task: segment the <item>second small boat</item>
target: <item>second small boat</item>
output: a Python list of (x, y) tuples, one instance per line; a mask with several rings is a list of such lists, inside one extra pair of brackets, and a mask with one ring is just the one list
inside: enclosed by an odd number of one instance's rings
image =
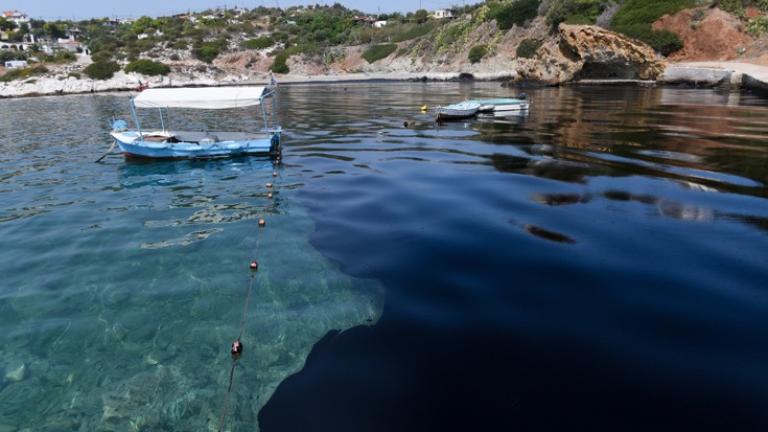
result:
[(463, 119), (475, 116), (481, 107), (481, 104), (473, 101), (466, 101), (454, 104), (453, 104), (438, 108), (437, 113), (437, 121), (456, 120)]
[(529, 103), (527, 100), (520, 98), (495, 98), (493, 99), (482, 99), (467, 101), (480, 104), (481, 106), (478, 112), (489, 113), (516, 112), (529, 110)]

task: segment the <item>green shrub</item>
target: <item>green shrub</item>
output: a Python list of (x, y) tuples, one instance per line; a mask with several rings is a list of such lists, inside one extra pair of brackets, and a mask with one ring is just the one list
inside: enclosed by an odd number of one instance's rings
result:
[(275, 73), (284, 74), (289, 74), (290, 70), (287, 64), (287, 61), (290, 56), (290, 53), (283, 51), (275, 56), (272, 64), (270, 70)]
[(113, 58), (113, 53), (105, 51), (100, 51), (96, 52), (93, 52), (91, 56), (92, 61), (96, 63), (105, 63), (110, 62)]
[(86, 67), (83, 71), (87, 76), (93, 79), (105, 80), (113, 77), (115, 72), (119, 71), (120, 67), (117, 63), (113, 62), (94, 62)]
[(71, 62), (76, 61), (76, 55), (68, 51), (57, 51), (54, 55), (50, 56), (45, 56), (44, 59), (45, 62), (56, 63), (67, 63)]
[(516, 50), (517, 57), (524, 58), (533, 58), (536, 54), (540, 47), (542, 46), (543, 42), (542, 40), (532, 39), (525, 39), (521, 41)]
[(622, 33), (628, 36), (639, 40), (646, 43), (662, 54), (667, 56), (683, 48), (683, 43), (676, 34), (666, 30), (658, 31), (652, 30), (651, 25), (642, 24), (625, 26), (622, 29)]
[(71, 77), (76, 79), (80, 79), (81, 77), (80, 73), (74, 72), (72, 72), (68, 74), (67, 77)]
[(41, 75), (47, 73), (49, 70), (44, 66), (41, 65), (31, 66), (32, 67), (10, 69), (6, 71), (5, 75), (0, 76), (0, 81), (6, 82), (28, 78), (32, 76)]
[(170, 67), (162, 63), (146, 59), (139, 59), (128, 64), (125, 68), (125, 72), (134, 72), (149, 76), (166, 75), (171, 71)]
[(657, 20), (664, 15), (675, 13), (682, 9), (692, 7), (697, 4), (697, 0), (627, 0), (615, 15), (611, 24), (612, 29), (626, 35), (637, 39), (650, 45), (655, 49), (663, 54), (668, 55), (682, 48), (682, 42), (676, 34), (666, 31), (654, 31), (651, 26)]
[(218, 40), (216, 41), (198, 42), (193, 49), (192, 52), (195, 57), (203, 62), (210, 63), (226, 48), (226, 40)]
[(594, 18), (585, 15), (575, 14), (576, 15), (571, 15), (566, 18), (564, 22), (571, 25), (590, 25), (594, 24)]
[(495, 19), (500, 29), (505, 30), (509, 29), (514, 25), (522, 26), (525, 22), (534, 18), (538, 15), (538, 11), (540, 0), (516, 0), (510, 3), (496, 1), (488, 4), (489, 8), (487, 19)]
[(546, 14), (546, 21), (550, 26), (555, 27), (562, 22), (569, 24), (593, 24), (599, 15), (604, 9), (606, 1), (602, 0), (561, 0), (551, 4)]
[(424, 9), (419, 9), (414, 13), (413, 17), (414, 21), (420, 24), (426, 23), (429, 18), (429, 12)]
[(472, 64), (480, 62), (488, 53), (488, 49), (486, 45), (476, 45), (471, 48), (468, 54), (468, 58)]
[(0, 50), (0, 63), (4, 64), (6, 61), (19, 60), (26, 60), (27, 56), (25, 52), (21, 51), (11, 50)]
[(402, 25), (400, 31), (396, 34), (392, 36), (392, 42), (401, 42), (417, 38), (425, 35), (432, 31), (436, 25), (436, 21), (419, 24), (406, 24)]
[(386, 57), (393, 53), (397, 48), (397, 44), (380, 44), (371, 46), (361, 55), (368, 63), (373, 63)]
[(756, 0), (756, 3), (759, 9), (764, 12), (768, 12), (768, 0)]
[(752, 36), (757, 38), (768, 32), (768, 17), (764, 16), (759, 16), (753, 19), (747, 24), (746, 28), (746, 32)]
[(745, 12), (744, 6), (741, 0), (717, 0), (717, 6), (721, 9), (733, 15), (739, 16), (743, 16)]
[(257, 38), (244, 41), (241, 46), (246, 49), (263, 49), (267, 48), (271, 46), (275, 43), (273, 39), (267, 36)]
[(198, 59), (202, 61), (207, 63), (211, 63), (220, 53), (217, 47), (208, 45), (204, 45), (199, 48), (193, 49), (193, 55)]
[(667, 14), (673, 14), (685, 8), (695, 7), (697, 0), (627, 0), (622, 6), (613, 18), (611, 26), (616, 29), (629, 25), (646, 24), (650, 26), (652, 24), (661, 17)]
[(186, 40), (182, 39), (178, 39), (173, 42), (170, 46), (170, 48), (174, 49), (183, 50), (188, 48), (188, 43)]

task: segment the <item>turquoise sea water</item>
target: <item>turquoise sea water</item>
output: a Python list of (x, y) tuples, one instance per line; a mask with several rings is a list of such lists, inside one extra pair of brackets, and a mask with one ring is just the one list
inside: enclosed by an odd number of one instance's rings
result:
[[(103, 129), (110, 114), (127, 108), (127, 95), (98, 95), (1, 101), (0, 136), (0, 208), (1, 261), (0, 266), (0, 372), (0, 430), (217, 430), (229, 376), (229, 345), (238, 335), (250, 272), (247, 264), (256, 257), (260, 265), (250, 303), (244, 334), (245, 355), (237, 366), (226, 426), (234, 430), (252, 430), (258, 411), (282, 379), (301, 368), (311, 346), (329, 331), (377, 321), (383, 297), (378, 283), (346, 276), (307, 242), (315, 224), (294, 197), (303, 184), (287, 168), (261, 158), (196, 162), (128, 163), (118, 156), (98, 165), (92, 161), (109, 146)], [(267, 198), (267, 182), (274, 182), (274, 199)], [(264, 229), (256, 225), (261, 216), (268, 222)], [(217, 113), (208, 113), (210, 121), (216, 122)]]
[[(229, 379), (229, 345), (238, 335), (249, 278), (248, 263), (255, 257), (261, 262), (244, 329), (245, 354), (237, 365), (225, 430), (304, 431), (545, 430), (766, 430), (768, 423), (768, 145), (768, 101), (754, 95), (668, 88), (570, 87), (530, 90), (531, 110), (527, 115), (437, 125), (418, 107), (443, 105), (469, 98), (510, 97), (517, 92), (494, 83), (363, 83), (283, 86), (279, 111), (285, 131), (282, 165), (260, 158), (188, 162), (135, 163), (115, 156), (93, 163), (108, 147), (107, 122), (112, 115), (126, 117), (129, 94), (102, 94), (0, 101), (0, 432), (20, 430), (217, 430)], [(176, 112), (167, 121), (209, 130), (251, 127), (258, 120), (238, 112)], [(266, 182), (274, 182), (274, 199), (267, 198)]]

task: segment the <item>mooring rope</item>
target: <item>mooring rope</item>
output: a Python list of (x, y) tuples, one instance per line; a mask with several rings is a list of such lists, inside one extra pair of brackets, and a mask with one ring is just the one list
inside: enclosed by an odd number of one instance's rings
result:
[[(218, 430), (220, 432), (224, 431), (224, 426), (228, 411), (229, 402), (234, 382), (234, 374), (237, 363), (243, 351), (242, 337), (243, 337), (245, 328), (251, 295), (255, 285), (258, 272), (258, 262), (257, 260), (261, 237), (261, 233), (267, 222), (263, 218), (263, 210), (259, 215), (257, 236), (253, 254), (254, 259), (249, 266), (251, 272), (247, 287), (241, 320), (239, 334), (237, 338), (233, 343), (231, 349), (232, 362), (229, 375), (229, 383), (223, 401)], [(266, 187), (268, 191), (267, 196), (271, 200), (273, 196), (273, 183), (267, 183)], [(274, 178), (278, 178), (278, 172), (274, 171), (272, 175)], [(281, 164), (279, 155), (277, 159), (277, 164)]]

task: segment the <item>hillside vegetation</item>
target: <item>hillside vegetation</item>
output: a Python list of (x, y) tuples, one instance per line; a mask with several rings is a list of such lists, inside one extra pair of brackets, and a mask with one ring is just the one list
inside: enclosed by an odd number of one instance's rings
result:
[[(356, 55), (371, 64), (390, 59), (406, 58), (426, 64), (458, 59), (468, 64), (483, 65), (500, 53), (521, 57), (534, 57), (541, 43), (551, 37), (560, 23), (599, 25), (647, 43), (664, 56), (683, 48), (683, 43), (676, 33), (664, 30), (654, 30), (653, 25), (662, 16), (695, 7), (718, 7), (738, 17), (751, 36), (760, 37), (768, 31), (768, 0), (490, 0), (453, 9), (453, 18), (435, 19), (426, 10), (369, 16), (362, 11), (347, 8), (339, 4), (288, 8), (260, 7), (249, 9), (216, 9), (164, 17), (144, 17), (131, 21), (117, 22), (106, 18), (77, 21), (33, 21), (21, 27), (0, 18), (0, 27), (11, 40), (21, 41), (30, 34), (49, 39), (64, 37), (74, 31), (90, 52), (93, 63), (86, 71), (73, 65), (67, 73), (81, 73), (94, 78), (110, 77), (119, 69), (146, 75), (164, 75), (178, 69), (220, 64), (222, 57), (244, 52), (256, 52), (245, 59), (241, 68), (257, 64), (278, 73), (290, 73), (294, 61), (311, 62), (321, 65), (343, 62), (350, 53), (347, 47), (360, 47)], [(0, 50), (0, 60), (28, 59), (31, 64), (60, 65), (73, 63), (76, 55), (62, 51), (46, 56), (36, 45), (29, 51)], [(30, 74), (17, 72), (10, 76), (26, 77)], [(505, 37), (519, 32), (520, 37)]]

